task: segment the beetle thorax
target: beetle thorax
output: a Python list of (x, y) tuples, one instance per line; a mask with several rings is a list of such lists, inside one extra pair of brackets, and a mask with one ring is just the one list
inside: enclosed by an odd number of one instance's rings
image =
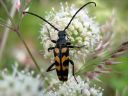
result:
[(58, 38), (57, 43), (61, 45), (62, 43), (62, 45), (65, 44), (66, 44), (66, 32), (65, 31), (61, 31), (59, 32), (58, 33)]

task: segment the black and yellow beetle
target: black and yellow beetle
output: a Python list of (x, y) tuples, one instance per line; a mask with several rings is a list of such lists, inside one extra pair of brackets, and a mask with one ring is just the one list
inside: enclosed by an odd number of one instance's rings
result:
[[(52, 42), (56, 44), (55, 47), (52, 47), (48, 48), (48, 51), (53, 50), (54, 54), (54, 62), (47, 70), (47, 72), (54, 70), (56, 70), (58, 78), (59, 78), (59, 80), (64, 82), (68, 80), (68, 75), (69, 63), (72, 64), (73, 68), (72, 66), (72, 72), (75, 79), (77, 83), (78, 83), (75, 77), (74, 72), (74, 63), (69, 57), (69, 49), (72, 48), (80, 48), (84, 47), (84, 45), (82, 46), (73, 46), (69, 40), (68, 40), (69, 38), (67, 36), (66, 29), (68, 28), (72, 21), (80, 10), (82, 9), (87, 5), (91, 3), (95, 4), (96, 7), (96, 3), (94, 2), (89, 2), (85, 4), (77, 11), (76, 12), (71, 19), (67, 25), (64, 29), (64, 30), (61, 31), (46, 20), (40, 16), (31, 12), (24, 12), (22, 13), (27, 13), (35, 16), (41, 19), (47, 23), (51, 26), (56, 30), (58, 31), (58, 40), (51, 40), (50, 33), (48, 29), (50, 39), (51, 41)], [(55, 67), (55, 68), (52, 67), (56, 66)]]

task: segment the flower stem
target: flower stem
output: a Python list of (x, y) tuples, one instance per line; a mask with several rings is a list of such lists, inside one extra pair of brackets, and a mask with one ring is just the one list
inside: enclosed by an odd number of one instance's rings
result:
[[(9, 18), (6, 23), (6, 25), (10, 26), (13, 21), (12, 19), (14, 16), (16, 11), (15, 7), (15, 3), (16, 2), (12, 1), (13, 5), (11, 9), (10, 14), (8, 11), (6, 7), (6, 6), (2, 0), (0, 0), (0, 2), (3, 6), (5, 8), (7, 15), (8, 13)], [(9, 28), (8, 28), (5, 26), (3, 34), (2, 39), (0, 50), (0, 62), (2, 59), (3, 54), (2, 56), (3, 53), (3, 49), (4, 51), (5, 47), (9, 33)]]
[[(41, 75), (42, 78), (46, 78), (45, 77), (44, 73), (43, 75), (40, 68), (38, 64), (32, 54), (27, 45), (22, 36), (18, 30), (19, 29), (15, 30), (16, 33), (19, 38), (24, 45), (29, 54), (35, 65)], [(49, 85), (48, 81), (45, 82)]]
[[(12, 6), (11, 12), (9, 12), (4, 2), (2, 0), (0, 0), (0, 2), (4, 8), (8, 16), (9, 20), (11, 20), (9, 21), (11, 23), (13, 24), (13, 26), (15, 26), (15, 24), (13, 20), (13, 16), (14, 16), (15, 12), (16, 11), (15, 4), (16, 3), (16, 0), (14, 0), (12, 1), (13, 6)], [(10, 21), (11, 21), (11, 22)]]

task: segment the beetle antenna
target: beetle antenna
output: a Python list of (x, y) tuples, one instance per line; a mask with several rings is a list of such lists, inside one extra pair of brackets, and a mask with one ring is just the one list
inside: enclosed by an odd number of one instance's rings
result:
[(86, 5), (93, 3), (96, 7), (96, 3), (94, 2), (89, 2), (87, 3), (80, 8), (73, 16), (66, 27), (65, 27), (64, 31), (68, 28), (72, 21), (80, 10), (81, 10), (86, 6), (88, 6)]
[(28, 12), (24, 11), (23, 14), (29, 13), (27, 14), (33, 15), (39, 18), (47, 23), (55, 29), (55, 30), (60, 31), (60, 30), (53, 25), (45, 19), (42, 17), (34, 13), (30, 12)]

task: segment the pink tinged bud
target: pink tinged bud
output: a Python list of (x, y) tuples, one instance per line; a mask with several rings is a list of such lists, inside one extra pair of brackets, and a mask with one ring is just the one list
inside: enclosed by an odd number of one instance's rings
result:
[(123, 45), (124, 46), (128, 45), (128, 41), (125, 42), (121, 44)]
[(103, 48), (107, 48), (105, 47), (109, 46), (110, 42), (109, 41), (103, 44)]
[(116, 51), (119, 52), (125, 51), (125, 48), (121, 47), (123, 48), (120, 48)]
[(99, 74), (103, 74), (110, 73), (109, 71), (95, 71), (95, 73)]
[(98, 58), (99, 57), (103, 57), (106, 53), (106, 51), (102, 51), (102, 52), (97, 53)]
[(118, 52), (127, 51), (128, 49), (128, 41), (123, 43), (122, 43), (120, 47), (117, 51)]
[(90, 79), (94, 79), (94, 77), (98, 77), (96, 76), (100, 73), (92, 72), (87, 72), (86, 76)]
[(120, 52), (115, 53), (110, 57), (114, 58), (118, 57), (125, 53), (125, 51), (122, 51)]
[(104, 51), (105, 49), (109, 44), (109, 42), (104, 42), (106, 43), (100, 42), (96, 49), (95, 50), (97, 54), (97, 56), (101, 56), (105, 54), (104, 52), (106, 51)]
[(32, 1), (30, 0), (26, 0), (27, 3), (30, 3)]
[(90, 79), (93, 79), (94, 77), (94, 72), (87, 72), (86, 76)]
[(101, 41), (95, 49), (96, 51), (100, 51), (102, 48), (102, 43)]
[(21, 4), (20, 0), (16, 0), (16, 8), (19, 12), (20, 6), (21, 8)]
[(96, 72), (104, 73), (108, 73), (108, 68), (107, 68), (102, 64), (100, 65), (98, 65), (95, 69)]
[(117, 62), (111, 61), (107, 60), (109, 61), (105, 61), (106, 66), (107, 65), (111, 65), (120, 64), (122, 62)]
[(103, 43), (104, 42), (100, 42), (98, 46), (97, 46), (95, 50), (98, 51), (102, 50), (103, 49), (109, 45), (109, 42)]
[(105, 69), (105, 66), (102, 64), (101, 64), (97, 66), (99, 67), (97, 68), (101, 69)]
[(89, 78), (88, 79), (98, 80), (96, 81), (102, 81), (98, 78), (99, 74), (100, 73), (93, 72), (89, 72), (85, 75)]

